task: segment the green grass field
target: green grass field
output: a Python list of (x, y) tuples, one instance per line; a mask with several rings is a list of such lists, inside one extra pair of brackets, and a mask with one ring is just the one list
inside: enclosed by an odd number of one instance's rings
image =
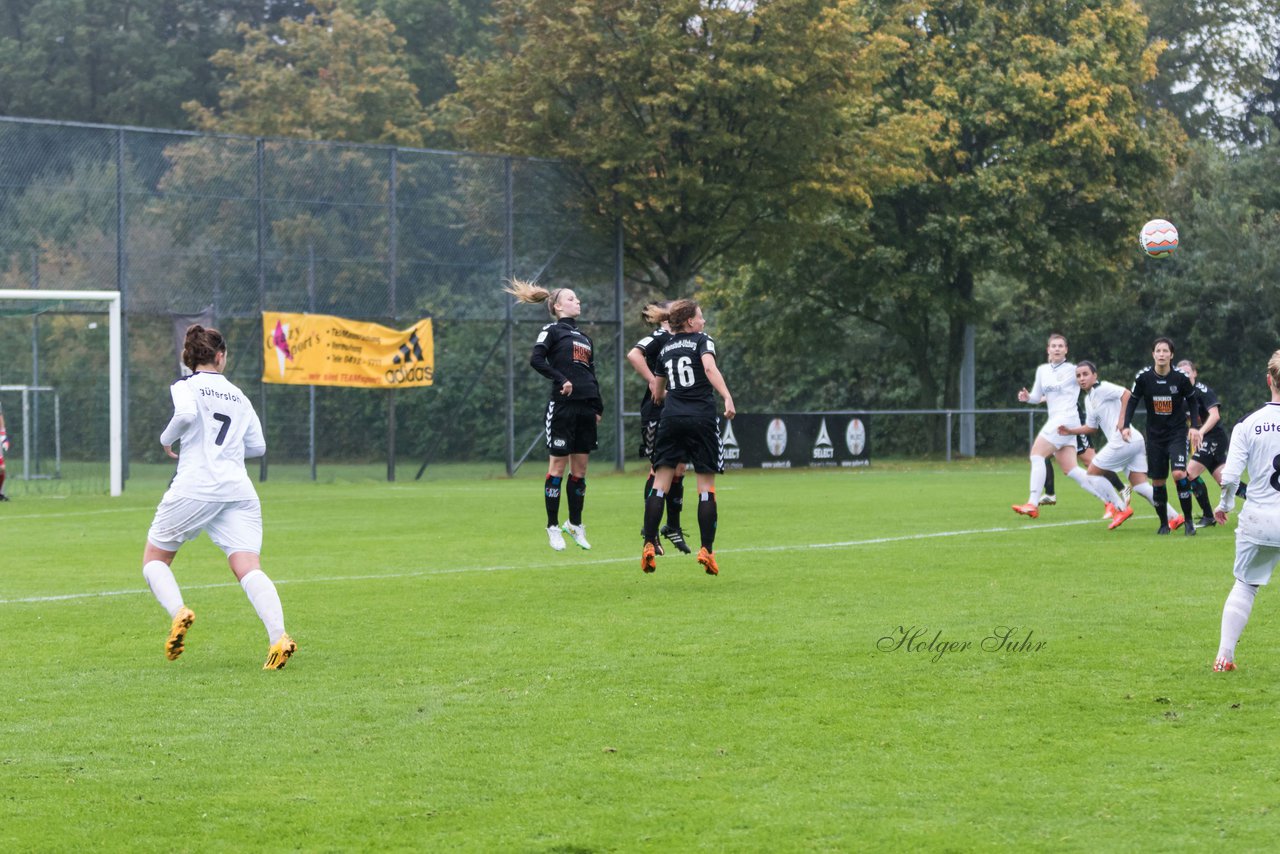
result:
[[(720, 479), (719, 578), (669, 549), (652, 577), (638, 570), (642, 474), (591, 474), (585, 516), (594, 550), (553, 553), (544, 541), (540, 463), (509, 479), (260, 484), (267, 527), (264, 567), (277, 583), (299, 651), (283, 672), (262, 672), (267, 637), (221, 555), (206, 538), (186, 546), (174, 568), (198, 620), (177, 663), (162, 655), (168, 620), (140, 578), (141, 544), (165, 480), (136, 466), (125, 497), (28, 498), (0, 505), (0, 721), (0, 850), (261, 851), (441, 850), (553, 852), (623, 851), (1096, 850), (1264, 849), (1273, 845), (1280, 791), (1274, 761), (1280, 712), (1280, 600), (1263, 590), (1239, 650), (1240, 672), (1210, 674), (1233, 553), (1231, 530), (1157, 538), (1151, 508), (1109, 533), (1096, 502), (1063, 477), (1057, 505), (1032, 522), (1008, 510), (1026, 495), (1026, 461), (879, 465), (866, 471), (735, 472)], [(895, 644), (903, 632), (919, 633), (914, 651)]]

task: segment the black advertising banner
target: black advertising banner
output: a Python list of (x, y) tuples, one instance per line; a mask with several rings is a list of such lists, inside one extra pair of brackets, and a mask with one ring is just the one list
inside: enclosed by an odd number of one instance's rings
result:
[(721, 437), (726, 470), (743, 468), (854, 467), (868, 466), (870, 462), (868, 420), (866, 415), (805, 413), (801, 414), (739, 414), (731, 421), (720, 420)]

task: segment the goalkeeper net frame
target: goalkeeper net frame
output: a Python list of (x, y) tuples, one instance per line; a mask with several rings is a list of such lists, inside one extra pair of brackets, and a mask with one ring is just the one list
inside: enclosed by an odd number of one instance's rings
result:
[(121, 296), (118, 291), (17, 289), (0, 289), (0, 302), (23, 302), (40, 303), (71, 302), (79, 304), (101, 304), (108, 317), (108, 398), (109, 492), (112, 497), (123, 493), (123, 355), (122, 346), (123, 338)]

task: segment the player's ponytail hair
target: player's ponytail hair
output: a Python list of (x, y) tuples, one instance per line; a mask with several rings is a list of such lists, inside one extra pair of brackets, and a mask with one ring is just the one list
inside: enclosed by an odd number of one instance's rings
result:
[(227, 347), (223, 335), (216, 329), (204, 327), (198, 324), (192, 324), (186, 331), (182, 356), (183, 364), (194, 372), (201, 365), (209, 365), (214, 364), (217, 353), (226, 353)]
[(656, 326), (667, 320), (671, 303), (670, 301), (661, 301), (647, 304), (641, 312), (642, 319), (647, 323)]
[(1273, 388), (1280, 389), (1280, 349), (1272, 353), (1267, 366), (1268, 373), (1272, 381)]
[(698, 303), (691, 299), (679, 299), (669, 304), (667, 311), (667, 319), (673, 331), (682, 331), (695, 316), (699, 308)]
[(520, 279), (512, 279), (503, 290), (514, 297), (520, 302), (530, 304), (546, 302), (549, 313), (553, 318), (557, 317), (555, 306), (562, 288), (550, 290), (542, 286)]

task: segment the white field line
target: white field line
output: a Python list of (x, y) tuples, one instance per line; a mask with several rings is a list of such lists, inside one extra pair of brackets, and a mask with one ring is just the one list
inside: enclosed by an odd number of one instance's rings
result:
[[(717, 554), (740, 554), (817, 549), (841, 549), (888, 543), (978, 535), (1031, 532), (1051, 528), (1099, 524), (1099, 520), (1076, 520), (1070, 521), (1019, 526), (936, 532), (823, 543), (747, 547), (717, 550)], [(522, 570), (567, 569), (635, 562), (635, 555), (568, 563), (561, 562), (530, 564), (455, 567), (414, 571), (322, 577), (292, 580), (288, 579), (273, 579), (277, 585), (406, 579), (449, 574)], [(110, 597), (150, 594), (148, 589), (118, 590), (0, 599), (0, 606), (70, 601)], [(189, 591), (240, 586), (235, 582), (182, 586)]]

